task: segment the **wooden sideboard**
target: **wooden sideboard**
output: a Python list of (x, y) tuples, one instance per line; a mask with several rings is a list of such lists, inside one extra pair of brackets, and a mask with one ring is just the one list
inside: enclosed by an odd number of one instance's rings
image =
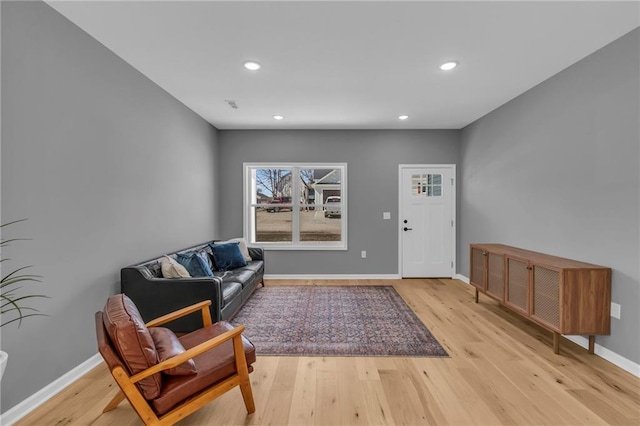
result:
[(553, 343), (554, 353), (559, 354), (559, 335), (589, 335), (589, 353), (594, 353), (595, 335), (610, 335), (611, 269), (604, 267), (499, 244), (470, 244), (470, 282), (475, 288), (475, 302), (479, 302), (479, 292), (484, 293), (519, 314), (553, 332)]

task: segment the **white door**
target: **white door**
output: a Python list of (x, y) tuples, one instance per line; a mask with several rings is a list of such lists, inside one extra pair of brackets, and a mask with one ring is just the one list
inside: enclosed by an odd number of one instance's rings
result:
[(400, 165), (400, 221), (401, 273), (402, 277), (452, 277), (454, 273), (455, 230), (454, 226), (455, 202), (454, 185), (455, 165), (427, 166)]

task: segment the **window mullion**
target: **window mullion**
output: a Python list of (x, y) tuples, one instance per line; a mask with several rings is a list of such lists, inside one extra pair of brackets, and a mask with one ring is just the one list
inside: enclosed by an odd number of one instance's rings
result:
[(292, 172), (292, 192), (291, 196), (292, 210), (292, 244), (297, 246), (300, 242), (300, 210), (296, 201), (299, 197), (299, 181), (300, 167), (293, 167)]

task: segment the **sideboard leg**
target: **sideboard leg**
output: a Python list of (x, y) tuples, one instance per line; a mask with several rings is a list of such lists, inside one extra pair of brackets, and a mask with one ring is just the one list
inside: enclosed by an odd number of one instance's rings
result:
[(477, 288), (475, 290), (475, 303), (479, 303), (479, 292)]
[(589, 335), (589, 343), (588, 350), (589, 354), (594, 354), (595, 346), (595, 335)]
[(559, 342), (560, 338), (560, 334), (555, 332), (553, 334), (553, 348), (554, 354), (559, 354), (559, 352), (560, 346), (559, 348), (560, 343)]

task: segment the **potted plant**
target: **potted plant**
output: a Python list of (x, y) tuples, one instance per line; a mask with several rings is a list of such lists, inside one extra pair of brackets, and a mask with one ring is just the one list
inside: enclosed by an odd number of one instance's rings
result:
[[(24, 318), (43, 315), (37, 309), (27, 306), (28, 299), (46, 297), (46, 295), (26, 293), (22, 291), (23, 285), (32, 282), (40, 282), (40, 276), (31, 274), (25, 274), (24, 271), (32, 266), (25, 266), (13, 270), (7, 274), (1, 272), (0, 287), (0, 328), (15, 323), (19, 328)], [(11, 260), (2, 256), (1, 249), (7, 246), (12, 242), (24, 240), (19, 238), (7, 239), (0, 237), (0, 271), (7, 267), (5, 262)], [(4, 351), (0, 351), (0, 380), (4, 372), (8, 358), (8, 354)], [(0, 231), (4, 230), (5, 227), (26, 220), (22, 219), (0, 225)]]

